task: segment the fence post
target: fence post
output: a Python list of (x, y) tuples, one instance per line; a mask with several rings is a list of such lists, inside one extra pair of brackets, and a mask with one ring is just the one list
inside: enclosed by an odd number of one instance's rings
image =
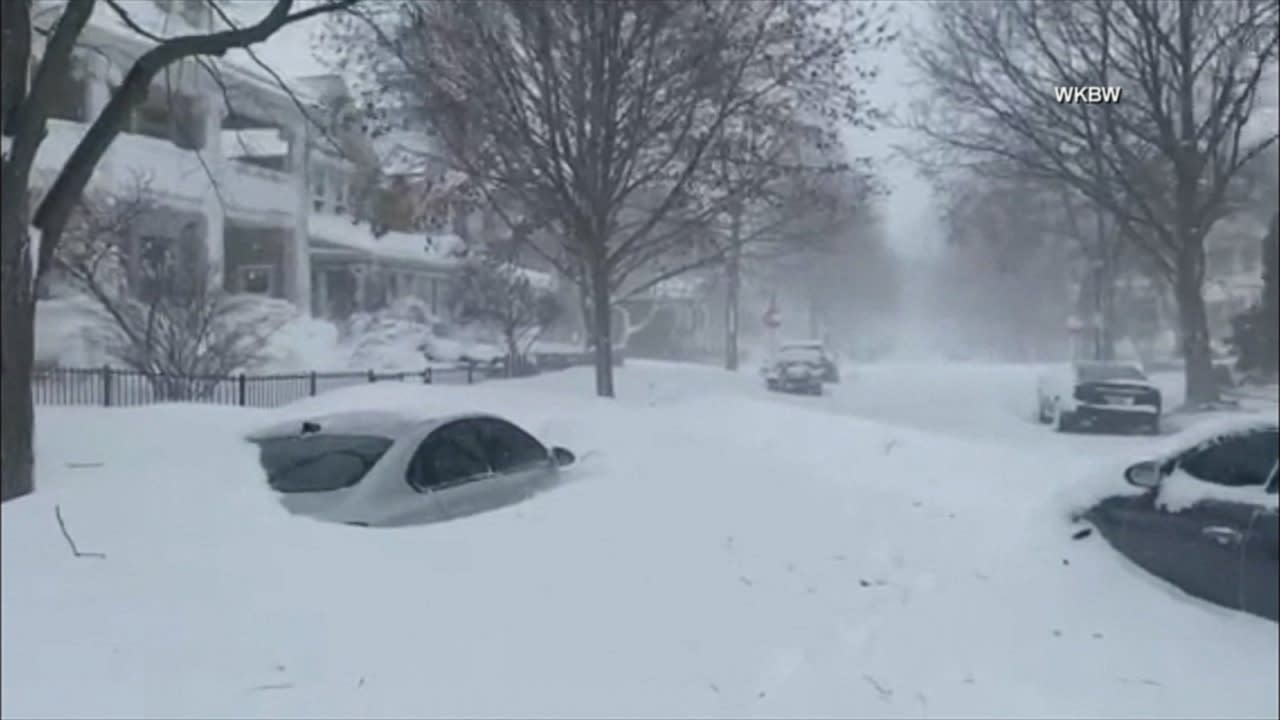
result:
[(432, 384), (432, 370), (429, 366), (423, 370), (423, 384)]
[(377, 379), (375, 372), (372, 368), (368, 372), (368, 377), (369, 383), (375, 383)]
[(241, 407), (246, 405), (246, 392), (247, 386), (246, 375), (242, 371), (237, 378), (237, 387), (238, 403)]
[(473, 384), (473, 377), (474, 367), (475, 367), (474, 363), (468, 363), (467, 368), (467, 375), (466, 373), (467, 380), (467, 384)]
[(309, 379), (309, 392), (311, 396), (315, 396), (317, 393), (317, 372), (313, 370), (310, 372)]
[(112, 404), (112, 391), (113, 387), (112, 372), (109, 364), (105, 364), (102, 368), (103, 396), (103, 405), (109, 408)]

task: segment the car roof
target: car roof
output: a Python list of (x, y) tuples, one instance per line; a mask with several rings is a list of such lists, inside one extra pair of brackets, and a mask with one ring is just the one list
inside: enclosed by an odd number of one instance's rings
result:
[(1256, 431), (1274, 431), (1280, 428), (1280, 423), (1274, 414), (1263, 412), (1242, 412), (1229, 414), (1216, 418), (1202, 420), (1185, 429), (1170, 436), (1158, 445), (1154, 458), (1165, 459), (1180, 455), (1184, 452), (1236, 436)]
[(1121, 361), (1108, 362), (1102, 361), (1073, 361), (1072, 366), (1078, 368), (1123, 368), (1136, 370), (1141, 372), (1144, 369), (1140, 363)]
[(345, 435), (371, 435), (396, 438), (427, 426), (436, 426), (457, 420), (490, 418), (504, 420), (496, 415), (474, 412), (442, 414), (437, 415), (428, 413), (419, 414), (406, 412), (383, 410), (355, 410), (312, 416), (301, 416), (274, 423), (249, 435), (248, 439), (253, 441), (302, 435), (304, 423), (312, 423), (317, 426), (313, 433)]

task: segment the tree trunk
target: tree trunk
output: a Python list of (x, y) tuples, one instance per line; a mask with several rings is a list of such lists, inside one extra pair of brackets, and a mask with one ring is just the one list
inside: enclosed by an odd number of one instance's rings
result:
[(594, 344), (594, 352), (596, 387), (597, 395), (601, 397), (615, 397), (613, 370), (613, 352), (610, 292), (608, 273), (602, 262), (592, 264), (590, 275), (591, 308), (592, 326), (590, 335)]
[(1185, 365), (1186, 403), (1193, 405), (1212, 403), (1219, 399), (1214, 375), (1206, 306), (1203, 293), (1205, 271), (1204, 218), (1196, 215), (1202, 177), (1195, 114), (1197, 99), (1194, 86), (1196, 74), (1193, 68), (1196, 43), (1194, 23), (1195, 8), (1189, 3), (1179, 3), (1178, 8), (1178, 43), (1176, 103), (1178, 114), (1179, 143), (1173, 165), (1176, 203), (1173, 238), (1177, 249), (1175, 287)]
[(1263, 241), (1263, 269), (1262, 326), (1267, 334), (1261, 371), (1269, 377), (1274, 377), (1280, 370), (1280, 274), (1280, 211), (1273, 211), (1268, 231)]
[(1216, 402), (1220, 398), (1214, 375), (1206, 304), (1203, 296), (1204, 256), (1202, 244), (1189, 243), (1197, 246), (1185, 249), (1179, 258), (1175, 290), (1179, 320), (1179, 331), (1185, 364), (1185, 391), (1186, 401), (1190, 406)]
[(513, 328), (507, 328), (504, 332), (504, 338), (506, 342), (508, 354), (507, 359), (506, 375), (509, 379), (517, 376), (516, 367), (519, 360), (519, 349), (515, 329)]
[(583, 282), (578, 285), (581, 322), (583, 335), (582, 340), (584, 351), (593, 349), (593, 320), (591, 296), (591, 278), (589, 273), (584, 270), (581, 275)]
[[(726, 258), (725, 346), (725, 368), (730, 371), (737, 371), (740, 365), (739, 346), (740, 322), (741, 266), (740, 248), (735, 240)], [(737, 225), (737, 218), (735, 214), (735, 234)]]
[(28, 237), (25, 203), (12, 198), (12, 202), (6, 202), (0, 222), (0, 231), (3, 235), (3, 256), (0, 262), (0, 313), (3, 317), (3, 331), (0, 335), (0, 424), (0, 502), (30, 494), (34, 488), (34, 413), (31, 384), (34, 360), (34, 334), (35, 304), (30, 257), (27, 247)]

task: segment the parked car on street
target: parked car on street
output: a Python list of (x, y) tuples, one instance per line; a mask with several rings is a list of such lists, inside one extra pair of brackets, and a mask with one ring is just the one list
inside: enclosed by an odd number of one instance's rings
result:
[(1139, 365), (1130, 363), (1077, 362), (1051, 369), (1040, 376), (1037, 387), (1037, 415), (1041, 423), (1054, 425), (1058, 431), (1066, 432), (1084, 427), (1138, 429), (1154, 434), (1159, 434), (1163, 400), (1160, 390), (1152, 384)]
[(258, 445), (260, 463), (283, 505), (294, 513), (328, 521), (365, 526), (403, 526), (455, 519), (520, 502), (558, 483), (561, 468), (574, 463), (574, 454), (562, 447), (549, 448), (511, 421), (492, 415), (469, 414), (434, 417), (412, 417), (390, 412), (346, 412), (300, 421), (285, 422), (251, 435), (248, 439)]
[(779, 351), (773, 363), (764, 367), (762, 371), (769, 390), (803, 394), (822, 395), (825, 370), (821, 351), (813, 347), (794, 346), (785, 348)]
[(1229, 422), (1207, 434), (1193, 430), (1163, 454), (1130, 466), (1124, 474), (1128, 484), (1145, 492), (1110, 496), (1084, 512), (1080, 518), (1092, 524), (1112, 546), (1140, 566), (1192, 595), (1226, 607), (1280, 621), (1280, 540), (1277, 511), (1277, 456), (1280, 439), (1275, 416), (1249, 416)]
[(780, 352), (785, 352), (789, 350), (812, 350), (817, 352), (822, 369), (822, 378), (825, 383), (840, 383), (839, 357), (821, 341), (817, 340), (787, 342), (781, 345)]

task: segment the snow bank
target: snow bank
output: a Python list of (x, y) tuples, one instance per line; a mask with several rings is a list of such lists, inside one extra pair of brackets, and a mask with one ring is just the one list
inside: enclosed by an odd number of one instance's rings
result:
[[(40, 493), (0, 506), (0, 602), (5, 715), (25, 717), (761, 716), (994, 717), (1131, 716), (1274, 717), (1277, 713), (1277, 625), (1187, 599), (1138, 572), (1100, 541), (1071, 542), (1066, 528), (1026, 513), (1055, 471), (1034, 455), (844, 417), (746, 391), (740, 375), (631, 362), (619, 372), (622, 400), (593, 399), (587, 369), (472, 387), (378, 384), (334, 392), (273, 411), (176, 405), (127, 410), (42, 408), (38, 450)], [(527, 503), (454, 523), (384, 531), (323, 524), (288, 515), (267, 490), (245, 433), (282, 419), (350, 408), (498, 411), (580, 454), (571, 484)], [(73, 558), (53, 516), (57, 505), (80, 548), (104, 558)]]

